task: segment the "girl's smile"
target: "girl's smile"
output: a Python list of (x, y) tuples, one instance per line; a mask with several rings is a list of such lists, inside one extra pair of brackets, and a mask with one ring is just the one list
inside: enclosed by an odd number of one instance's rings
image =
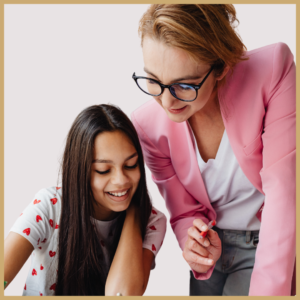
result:
[(96, 136), (94, 143), (93, 161), (91, 171), (91, 186), (95, 202), (94, 201), (95, 218), (101, 220), (110, 220), (114, 218), (118, 212), (126, 210), (130, 204), (133, 196), (137, 188), (140, 178), (140, 171), (138, 163), (138, 155), (136, 150), (131, 141), (126, 134), (120, 131), (115, 131), (111, 132), (104, 132)]
[(122, 190), (110, 192), (106, 192), (107, 196), (114, 201), (120, 202), (125, 200), (127, 199), (129, 195), (129, 190), (131, 189), (124, 189), (126, 190)]

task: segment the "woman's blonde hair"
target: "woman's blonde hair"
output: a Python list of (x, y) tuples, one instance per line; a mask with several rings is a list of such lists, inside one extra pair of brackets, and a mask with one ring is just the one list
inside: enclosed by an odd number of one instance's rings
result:
[[(249, 59), (243, 55), (246, 48), (242, 42), (240, 37), (235, 30), (235, 22), (239, 24), (234, 6), (230, 4), (219, 5), (211, 4), (152, 4), (142, 17), (139, 24), (139, 33), (142, 45), (145, 37), (146, 36), (162, 42), (170, 46), (179, 48), (185, 51), (197, 62), (203, 62), (214, 66), (214, 75), (217, 77), (223, 73), (225, 67), (229, 66), (231, 70), (239, 61)], [(225, 83), (223, 79), (219, 84)]]

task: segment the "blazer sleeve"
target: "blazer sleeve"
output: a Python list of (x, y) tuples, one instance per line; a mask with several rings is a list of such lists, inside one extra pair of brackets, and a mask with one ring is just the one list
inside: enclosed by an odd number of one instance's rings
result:
[[(152, 174), (152, 178), (159, 190), (166, 203), (166, 206), (170, 215), (170, 224), (175, 234), (180, 247), (183, 251), (188, 235), (187, 230), (193, 226), (193, 219), (201, 218), (208, 225), (207, 212), (209, 210), (191, 196), (184, 187), (178, 178), (171, 163), (171, 159), (158, 150), (154, 144), (146, 134), (138, 122), (134, 112), (133, 111), (131, 118), (138, 134), (143, 151), (144, 159)], [(210, 278), (214, 268), (213, 266), (205, 273), (199, 273), (192, 270), (196, 279), (203, 280)]]
[(249, 295), (269, 296), (290, 295), (292, 278), (295, 260), (295, 228), (296, 222), (295, 189), (295, 179), (296, 129), (295, 125), (296, 119), (295, 114), (296, 110), (295, 66), (293, 56), (287, 45), (279, 42), (274, 49), (272, 77), (269, 88), (269, 96), (265, 104), (266, 110), (264, 122), (264, 131), (262, 135), (263, 147), (263, 167), (260, 173), (262, 182), (262, 188), (265, 194), (265, 204), (262, 212), (260, 234), (250, 286)]

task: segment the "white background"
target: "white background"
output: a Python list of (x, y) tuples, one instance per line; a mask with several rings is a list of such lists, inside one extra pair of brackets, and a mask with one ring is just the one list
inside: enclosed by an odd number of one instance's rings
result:
[[(5, 142), (5, 237), (20, 214), (33, 198), (35, 193), (42, 188), (57, 185), (59, 164), (63, 151), (65, 138), (74, 119), (87, 106), (103, 103), (112, 103), (117, 105), (128, 115), (150, 98), (138, 89), (131, 77), (133, 73), (142, 74), (143, 64), (139, 38), (137, 32), (139, 20), (148, 5), (11, 5), (5, 5)], [(235, 5), (240, 23), (238, 31), (249, 50), (278, 42), (286, 42), (295, 56), (296, 5), (242, 5)], [(183, 257), (169, 223), (164, 243), (157, 257), (156, 267), (151, 273), (146, 295), (189, 295), (189, 268)], [(4, 295), (21, 295), (30, 265), (30, 258), (14, 280), (6, 290)], [(147, 178), (148, 186), (154, 205), (169, 217), (162, 198), (150, 177), (150, 173), (147, 168)]]

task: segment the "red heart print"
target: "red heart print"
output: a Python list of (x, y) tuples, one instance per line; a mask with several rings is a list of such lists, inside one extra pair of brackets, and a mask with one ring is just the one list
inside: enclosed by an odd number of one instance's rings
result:
[(42, 249), (42, 247), (37, 247), (40, 249)]
[(43, 296), (43, 294), (39, 292), (40, 296)]
[(149, 227), (151, 230), (156, 230), (156, 227), (153, 225)]
[(152, 209), (152, 213), (157, 215), (157, 212), (156, 211)]
[(37, 275), (37, 271), (34, 269), (33, 269), (32, 273), (33, 277), (35, 275)]
[(57, 198), (54, 198), (50, 199), (50, 200), (54, 206), (57, 202)]
[(152, 244), (152, 251), (156, 251), (156, 248), (154, 244)]
[(55, 282), (52, 286), (51, 284), (50, 290), (51, 290), (55, 291), (56, 286)]
[(37, 245), (39, 245), (40, 239), (39, 237)]
[(36, 222), (39, 222), (40, 219), (42, 222), (42, 219), (40, 215), (37, 215), (36, 218)]
[(56, 191), (57, 190), (61, 189), (61, 187), (56, 187)]
[(26, 290), (26, 285), (25, 283), (24, 290)]
[(103, 240), (100, 241), (100, 242), (103, 247), (105, 247), (105, 244)]
[(43, 270), (45, 268), (41, 265), (43, 264), (40, 265), (40, 270)]
[(55, 256), (56, 252), (49, 251), (49, 253), (50, 257), (51, 257)]
[(42, 201), (40, 200), (35, 199), (33, 203), (34, 205), (40, 203)]
[(47, 241), (46, 237), (42, 242), (41, 240), (41, 243), (45, 243)]
[(53, 220), (51, 218), (49, 221), (51, 227), (53, 227)]
[(58, 223), (57, 225), (56, 223), (55, 229), (58, 229), (59, 227)]
[(24, 233), (28, 236), (30, 233), (30, 228), (26, 228), (28, 229), (24, 229), (23, 232)]

